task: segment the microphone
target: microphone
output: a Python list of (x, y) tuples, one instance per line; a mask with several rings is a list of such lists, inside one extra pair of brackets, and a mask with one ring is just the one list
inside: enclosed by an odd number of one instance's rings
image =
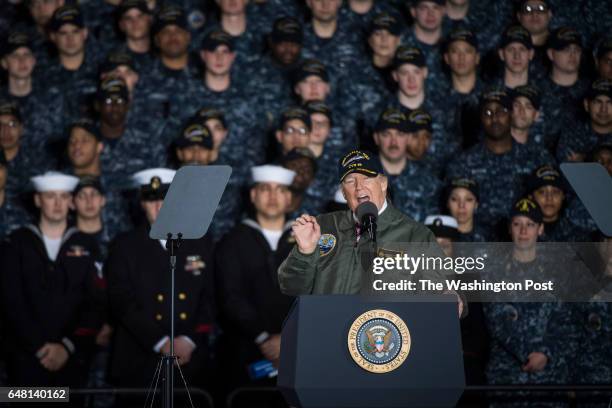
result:
[(376, 241), (376, 233), (377, 225), (378, 209), (376, 205), (370, 201), (366, 201), (358, 206), (356, 209), (356, 215), (363, 228), (364, 228), (368, 231), (370, 239), (375, 243)]

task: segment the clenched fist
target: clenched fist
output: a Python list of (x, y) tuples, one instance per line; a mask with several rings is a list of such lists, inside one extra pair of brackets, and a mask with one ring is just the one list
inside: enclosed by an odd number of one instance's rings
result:
[(292, 230), (297, 243), (299, 252), (303, 254), (311, 254), (316, 250), (321, 234), (320, 226), (315, 217), (305, 214), (295, 220), (292, 226)]

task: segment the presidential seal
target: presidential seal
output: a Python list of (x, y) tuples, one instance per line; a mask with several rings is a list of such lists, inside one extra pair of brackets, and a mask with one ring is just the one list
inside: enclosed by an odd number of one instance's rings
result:
[(404, 363), (410, 351), (411, 343), (410, 333), (406, 324), (400, 317), (389, 311), (377, 309), (365, 312), (354, 321), (349, 330), (348, 337), (348, 346), (349, 352), (354, 361), (362, 368), (373, 373), (385, 373), (395, 370)]

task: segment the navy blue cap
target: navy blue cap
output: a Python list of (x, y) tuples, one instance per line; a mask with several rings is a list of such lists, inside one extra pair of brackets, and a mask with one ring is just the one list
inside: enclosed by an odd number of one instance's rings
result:
[(97, 95), (97, 100), (104, 100), (108, 98), (121, 98), (127, 102), (129, 98), (129, 92), (125, 83), (121, 78), (111, 77), (107, 78), (100, 83)]
[(547, 47), (551, 49), (558, 50), (562, 50), (571, 45), (574, 44), (582, 47), (582, 38), (579, 32), (575, 29), (571, 27), (561, 27), (552, 32), (548, 39)]
[(181, 135), (175, 142), (176, 147), (183, 148), (195, 145), (199, 145), (206, 149), (211, 150), (213, 147), (213, 142), (212, 135), (209, 129), (202, 121), (202, 119), (196, 116), (190, 119), (183, 128)]
[(374, 177), (381, 174), (384, 175), (384, 171), (380, 162), (376, 156), (370, 152), (365, 150), (352, 150), (345, 155), (339, 162), (338, 171), (340, 183), (344, 180), (346, 176), (352, 173), (359, 173), (370, 177)]
[(534, 170), (529, 176), (526, 181), (527, 191), (531, 193), (540, 188), (549, 185), (565, 191), (566, 186), (563, 178), (558, 169), (550, 165), (543, 165)]
[(102, 140), (102, 136), (97, 125), (96, 125), (94, 121), (88, 118), (80, 118), (71, 124), (69, 129), (71, 133), (73, 128), (80, 128), (84, 130), (90, 134), (98, 140)]
[(392, 13), (383, 12), (376, 15), (372, 20), (369, 29), (370, 36), (374, 32), (380, 30), (386, 30), (393, 35), (398, 36), (402, 33), (402, 25), (399, 16)]
[(91, 187), (97, 190), (101, 195), (105, 195), (105, 191), (103, 188), (99, 177), (91, 176), (84, 176), (80, 178), (80, 179), (78, 184), (73, 192), (74, 195), (78, 194), (78, 192), (87, 187)]
[(524, 85), (514, 88), (511, 93), (513, 100), (518, 97), (524, 97), (528, 99), (536, 110), (540, 109), (541, 103), (541, 94), (538, 88), (533, 85), (527, 84), (528, 85)]
[(321, 61), (314, 59), (306, 59), (297, 70), (293, 73), (293, 83), (296, 84), (300, 82), (310, 76), (316, 76), (320, 78), (325, 82), (329, 82), (329, 78), (327, 70), (325, 66)]
[(270, 34), (270, 38), (273, 43), (288, 42), (302, 44), (303, 40), (303, 29), (301, 23), (296, 18), (289, 16), (285, 16), (279, 18), (274, 21), (272, 30)]
[(228, 47), (230, 51), (234, 51), (234, 44), (233, 39), (230, 34), (221, 29), (216, 29), (206, 34), (202, 42), (201, 47), (202, 50), (211, 51), (215, 51), (219, 46), (224, 45)]
[(445, 50), (454, 42), (459, 41), (463, 41), (473, 46), (478, 51), (478, 41), (476, 36), (473, 31), (465, 27), (458, 27), (449, 33), (446, 39), (445, 44)]
[(406, 46), (399, 46), (395, 54), (393, 61), (393, 67), (396, 69), (400, 67), (405, 64), (410, 64), (414, 65), (418, 67), (425, 67), (427, 66), (425, 57), (423, 53), (420, 48), (416, 47)]
[(379, 117), (376, 124), (375, 129), (376, 132), (380, 132), (384, 131), (388, 129), (394, 129), (406, 133), (410, 131), (408, 117), (408, 113), (405, 109), (393, 107), (389, 107), (382, 112)]
[(77, 6), (71, 5), (64, 5), (56, 10), (53, 14), (49, 23), (49, 27), (48, 28), (52, 31), (57, 31), (65, 24), (71, 24), (76, 26), (82, 28), (84, 27), (84, 23), (83, 16), (80, 10)]
[(543, 215), (540, 207), (535, 201), (530, 198), (526, 197), (518, 200), (512, 207), (510, 214), (510, 220), (517, 216), (525, 216), (529, 218), (537, 224), (541, 224), (543, 221)]
[(159, 12), (156, 17), (155, 22), (153, 26), (153, 34), (155, 35), (165, 28), (167, 26), (171, 25), (175, 25), (180, 28), (184, 30), (188, 30), (188, 24), (186, 16), (183, 9), (181, 7), (174, 5), (165, 5)]
[(299, 120), (303, 122), (309, 131), (312, 129), (312, 125), (310, 115), (308, 111), (300, 107), (289, 107), (283, 111), (279, 120), (279, 129), (282, 129), (287, 122), (291, 120)]
[(2, 47), (2, 51), (0, 55), (4, 56), (10, 54), (19, 48), (25, 47), (31, 50), (32, 46), (30, 36), (26, 32), (22, 31), (11, 31), (8, 36), (4, 42)]
[(598, 79), (593, 81), (589, 87), (586, 94), (587, 99), (591, 100), (600, 95), (607, 96), (612, 99), (612, 81), (605, 79)]
[(416, 132), (421, 130), (433, 131), (432, 124), (433, 120), (431, 114), (424, 110), (425, 109), (418, 109), (412, 110), (408, 116), (408, 132)]
[(462, 188), (466, 189), (471, 192), (476, 198), (476, 200), (479, 200), (480, 194), (478, 182), (472, 179), (465, 177), (461, 177), (459, 178), (452, 179), (446, 189), (446, 195), (447, 201), (450, 195), (454, 189), (458, 188)]
[(481, 108), (486, 104), (492, 102), (496, 102), (508, 109), (512, 109), (512, 99), (509, 93), (505, 89), (501, 88), (492, 88), (482, 93), (480, 100), (480, 104)]
[(11, 115), (15, 117), (20, 123), (22, 120), (19, 107), (15, 102), (7, 100), (1, 100), (0, 103), (0, 115)]
[(499, 48), (504, 48), (512, 43), (518, 43), (522, 44), (529, 49), (533, 49), (533, 42), (530, 34), (523, 26), (516, 24), (518, 25), (511, 25), (503, 32)]

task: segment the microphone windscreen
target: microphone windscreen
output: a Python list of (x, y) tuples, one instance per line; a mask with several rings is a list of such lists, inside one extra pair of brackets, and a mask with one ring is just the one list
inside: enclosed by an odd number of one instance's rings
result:
[(372, 216), (375, 220), (378, 215), (378, 209), (374, 203), (370, 201), (366, 201), (358, 206), (356, 210), (356, 215), (359, 221), (363, 223), (364, 217)]

